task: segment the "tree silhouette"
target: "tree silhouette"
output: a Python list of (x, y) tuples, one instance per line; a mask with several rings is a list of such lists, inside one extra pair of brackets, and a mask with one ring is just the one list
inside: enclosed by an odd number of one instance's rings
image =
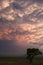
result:
[(42, 53), (39, 49), (35, 48), (28, 48), (27, 51), (27, 58), (31, 64), (35, 56), (40, 55), (42, 55)]

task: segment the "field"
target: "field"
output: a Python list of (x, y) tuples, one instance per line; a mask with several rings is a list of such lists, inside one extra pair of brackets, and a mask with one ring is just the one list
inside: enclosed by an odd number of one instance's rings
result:
[[(0, 65), (29, 65), (29, 61), (25, 58), (17, 57), (1, 57), (0, 60)], [(34, 59), (32, 64), (30, 65), (43, 65), (43, 59)]]

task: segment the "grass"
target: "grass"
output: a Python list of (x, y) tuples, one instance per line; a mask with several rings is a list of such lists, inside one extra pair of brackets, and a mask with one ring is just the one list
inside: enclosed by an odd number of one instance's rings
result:
[[(7, 57), (4, 57), (0, 58), (0, 65), (29, 65), (29, 61), (25, 58), (15, 57), (9, 57), (5, 58)], [(34, 59), (32, 64), (30, 65), (43, 65), (43, 59)]]

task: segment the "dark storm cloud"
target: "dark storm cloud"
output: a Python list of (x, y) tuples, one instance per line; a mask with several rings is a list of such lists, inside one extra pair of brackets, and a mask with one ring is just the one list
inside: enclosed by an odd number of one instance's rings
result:
[[(30, 2), (37, 3), (43, 3), (43, 0), (22, 0), (25, 4), (25, 2), (29, 2), (30, 4)], [(20, 2), (22, 1), (20, 0), (15, 0)]]
[(23, 35), (29, 34), (29, 32), (27, 31), (22, 31), (22, 32), (17, 30), (16, 33), (16, 34)]
[[(0, 19), (0, 27), (5, 28), (3, 27), (7, 27), (11, 28), (11, 26), (12, 22), (11, 24), (12, 21), (5, 20), (7, 19), (2, 17)], [(0, 30), (1, 32), (1, 28)]]
[(43, 0), (32, 0), (35, 2), (39, 3), (43, 3)]
[[(8, 41), (8, 40), (0, 40), (0, 56), (1, 54), (4, 55), (5, 54), (5, 55), (9, 53), (11, 53), (12, 50), (12, 44), (13, 44), (13, 41)], [(11, 51), (10, 51), (11, 50)], [(9, 52), (10, 51), (10, 52)]]
[(19, 31), (17, 30), (14, 32), (12, 32), (9, 34), (13, 36), (18, 35), (26, 35), (30, 33), (27, 31), (22, 31), (22, 33), (19, 29)]
[(7, 20), (6, 19), (1, 17), (0, 20), (0, 22), (4, 23), (2, 24), (7, 23)]
[[(17, 44), (16, 43), (15, 41), (11, 40), (0, 40), (0, 56), (15, 56), (18, 55), (16, 56), (21, 55), (25, 52), (23, 49), (23, 47), (22, 47)], [(22, 50), (23, 53), (21, 53)]]
[(28, 0), (26, 1), (30, 2), (28, 1), (32, 2), (36, 3), (34, 2), (39, 3), (43, 3), (43, 0)]
[(17, 4), (19, 3), (13, 2), (15, 3), (12, 3), (13, 10), (14, 9), (22, 10), (24, 8), (20, 6), (22, 5)]
[[(42, 9), (41, 11), (38, 9), (29, 14), (25, 16), (25, 14), (23, 17), (24, 23), (36, 24), (38, 23), (38, 20), (43, 19), (43, 13), (42, 15), (43, 11)], [(33, 20), (32, 21), (32, 19), (33, 19)]]

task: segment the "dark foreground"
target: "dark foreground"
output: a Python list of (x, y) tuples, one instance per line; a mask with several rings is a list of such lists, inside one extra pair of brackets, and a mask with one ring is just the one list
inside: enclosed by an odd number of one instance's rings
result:
[[(8, 58), (5, 57), (1, 57), (0, 60), (0, 65), (29, 65), (29, 63), (27, 59), (26, 58), (22, 58), (18, 57), (17, 58), (13, 57), (6, 57)], [(30, 65), (43, 65), (43, 59), (34, 59), (32, 64)]]

